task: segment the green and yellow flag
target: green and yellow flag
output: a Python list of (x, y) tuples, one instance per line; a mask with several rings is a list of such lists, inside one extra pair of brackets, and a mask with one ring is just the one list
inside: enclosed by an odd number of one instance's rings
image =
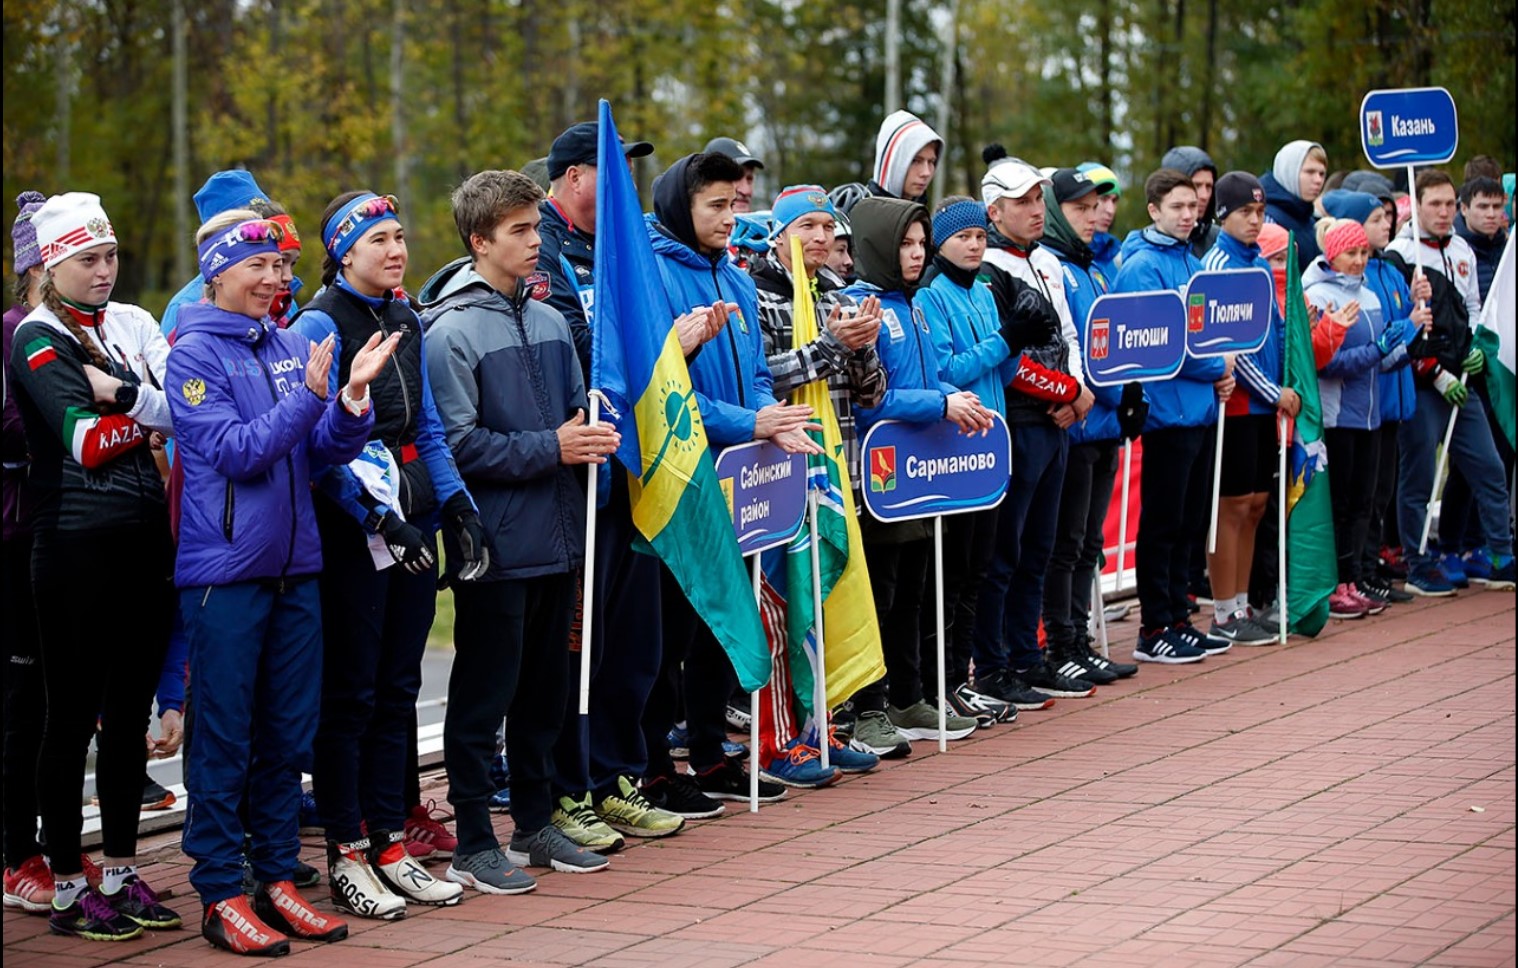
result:
[(1328, 598), (1338, 583), (1327, 453), (1323, 438), (1323, 417), (1310, 329), (1293, 238), (1288, 255), (1286, 301), (1281, 313), (1285, 322), (1283, 386), (1294, 390), (1301, 399), (1301, 409), (1295, 420), (1289, 458), (1289, 478), (1286, 488), (1287, 514), (1287, 611), (1290, 631), (1315, 637), (1325, 625), (1329, 614)]

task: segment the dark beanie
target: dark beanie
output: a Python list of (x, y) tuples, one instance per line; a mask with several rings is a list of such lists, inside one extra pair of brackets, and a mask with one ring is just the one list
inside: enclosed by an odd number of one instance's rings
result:
[(1264, 203), (1266, 199), (1263, 187), (1257, 177), (1250, 173), (1239, 171), (1233, 171), (1225, 174), (1216, 181), (1213, 200), (1217, 220), (1220, 224), (1226, 216), (1237, 209), (1252, 203)]

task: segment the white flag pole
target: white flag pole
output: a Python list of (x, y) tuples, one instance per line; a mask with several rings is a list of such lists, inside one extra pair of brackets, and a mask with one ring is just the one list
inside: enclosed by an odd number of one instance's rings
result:
[[(593, 634), (597, 506), (598, 477), (600, 465), (593, 462), (588, 465), (586, 507), (585, 562), (582, 581), (582, 595), (581, 652), (579, 692), (579, 715), (588, 716)], [(601, 399), (598, 392), (590, 392), (588, 426), (596, 426), (599, 421)]]
[(815, 646), (816, 661), (814, 699), (814, 721), (819, 733), (819, 749), (821, 766), (826, 771), (830, 766), (830, 745), (826, 738), (829, 718), (827, 702), (823, 602), (821, 581), (818, 524), (818, 497), (816, 489), (810, 489), (808, 495), (809, 526), (811, 543), (810, 549), (814, 614)]
[(1132, 439), (1125, 439), (1123, 445), (1123, 453), (1119, 527), (1119, 539), (1117, 549), (1116, 579), (1115, 587), (1121, 590), (1126, 561), (1126, 539), (1129, 509), (1130, 487), (1132, 456)]
[[(756, 814), (759, 810), (760, 732), (760, 687), (750, 693), (750, 711), (751, 717), (749, 763), (750, 797), (750, 811)], [(752, 578), (756, 607), (762, 610), (761, 567), (761, 555), (755, 554), (750, 556), (752, 567)]]
[(1093, 575), (1092, 600), (1092, 606), (1088, 614), (1088, 632), (1093, 623), (1100, 633), (1101, 654), (1103, 658), (1110, 658), (1107, 622), (1105, 615), (1104, 597), (1102, 592), (1100, 571)]
[(1278, 598), (1279, 642), (1285, 645), (1288, 634), (1287, 573), (1287, 518), (1288, 452), (1290, 444), (1288, 436), (1288, 418), (1283, 414), (1278, 414), (1279, 439), (1278, 552)]
[(943, 515), (936, 515), (934, 519), (934, 539), (936, 607), (936, 645), (937, 679), (939, 696), (938, 711), (939, 739), (939, 752), (945, 752), (947, 748), (947, 713), (945, 619), (943, 545)]
[(1223, 450), (1225, 422), (1223, 401), (1219, 401), (1215, 449), (1214, 472), (1212, 487), (1211, 514), (1207, 550), (1208, 554), (1216, 554), (1220, 494), (1221, 470), (1223, 459)]

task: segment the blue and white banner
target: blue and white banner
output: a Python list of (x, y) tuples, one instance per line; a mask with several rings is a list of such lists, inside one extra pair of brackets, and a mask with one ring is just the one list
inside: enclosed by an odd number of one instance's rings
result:
[(805, 455), (787, 453), (768, 441), (757, 441), (724, 448), (715, 461), (716, 474), (732, 515), (736, 537), (742, 554), (748, 556), (787, 543), (800, 527), (806, 512), (807, 465)]
[(1371, 164), (1379, 168), (1446, 163), (1455, 155), (1458, 145), (1458, 115), (1453, 97), (1442, 87), (1371, 90), (1363, 99), (1360, 112), (1360, 127), (1363, 150)]
[(1172, 290), (1149, 292), (1106, 294), (1097, 299), (1087, 316), (1083, 363), (1088, 382), (1098, 386), (1166, 380), (1178, 373), (1186, 356), (1185, 307), (1180, 295)]
[(927, 425), (889, 420), (872, 425), (862, 444), (866, 473), (861, 490), (866, 508), (879, 521), (898, 521), (968, 512), (994, 507), (1005, 497), (1011, 474), (1010, 434), (1000, 415), (994, 415), (994, 426), (984, 434), (963, 435), (955, 424), (946, 420)]
[(1274, 296), (1274, 281), (1270, 274), (1259, 268), (1202, 271), (1191, 278), (1186, 295), (1187, 323), (1187, 352), (1194, 357), (1209, 357), (1254, 352), (1263, 346), (1268, 336)]

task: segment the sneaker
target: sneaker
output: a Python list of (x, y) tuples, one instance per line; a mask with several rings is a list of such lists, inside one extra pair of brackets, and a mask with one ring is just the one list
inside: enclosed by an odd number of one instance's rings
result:
[(86, 854), (82, 853), (80, 857), (81, 869), (89, 886), (97, 891), (101, 888), (103, 880), (103, 870)]
[(842, 775), (841, 770), (832, 765), (822, 768), (818, 748), (806, 745), (798, 736), (781, 748), (777, 756), (770, 759), (760, 770), (761, 783), (765, 781), (798, 788), (821, 788), (835, 783)]
[(1485, 585), (1493, 575), (1493, 561), (1489, 552), (1484, 548), (1479, 548), (1468, 552), (1461, 556), (1462, 568), (1469, 581)]
[(665, 776), (656, 776), (645, 780), (640, 789), (647, 801), (655, 808), (688, 819), (703, 819), (717, 816), (725, 810), (723, 804), (705, 795), (698, 786), (693, 778), (685, 774), (674, 774)]
[(236, 954), (256, 956), (284, 956), (290, 953), (289, 938), (265, 922), (255, 911), (245, 896), (240, 895), (206, 906), (201, 929), (202, 936), (213, 946)]
[(750, 733), (752, 718), (750, 710), (733, 704), (727, 704), (725, 714), (726, 722), (735, 733)]
[(829, 719), (831, 727), (843, 741), (848, 742), (852, 740), (857, 724), (857, 712), (853, 705), (852, 701), (846, 701), (833, 711)]
[(1395, 587), (1389, 582), (1378, 577), (1373, 577), (1357, 584), (1358, 590), (1367, 595), (1372, 595), (1393, 604), (1399, 604), (1413, 601), (1416, 596)]
[(855, 727), (851, 743), (884, 759), (896, 759), (911, 755), (911, 742), (899, 732), (883, 710), (857, 711)]
[(998, 723), (1013, 722), (1016, 717), (1016, 707), (992, 696), (977, 691), (967, 682), (961, 684), (951, 691), (948, 698), (952, 709), (960, 715), (976, 719), (978, 724), (983, 727)]
[[(666, 738), (669, 745), (670, 758), (678, 760), (685, 760), (689, 758), (689, 736), (687, 728), (682, 726), (676, 726), (668, 733)], [(724, 757), (740, 759), (746, 759), (748, 755), (748, 747), (744, 744), (724, 739), (722, 745)]]
[(1464, 562), (1460, 555), (1454, 552), (1445, 553), (1437, 559), (1449, 582), (1457, 589), (1469, 589), (1470, 579), (1464, 568)]
[(510, 773), (508, 761), (504, 754), (498, 754), (493, 757), (489, 770), (489, 774), (496, 791), (489, 799), (489, 809), (495, 812), (509, 812), (511, 806), (510, 785)]
[(1204, 634), (1187, 620), (1176, 624), (1171, 630), (1172, 634), (1194, 648), (1199, 649), (1210, 655), (1215, 654), (1221, 654), (1227, 652), (1232, 646), (1217, 642), (1209, 642)]
[(302, 889), (314, 887), (320, 884), (321, 880), (320, 872), (315, 867), (296, 860), (290, 880), (298, 888)]
[(407, 852), (416, 860), (451, 857), (457, 846), (457, 838), (444, 825), (444, 821), (452, 819), (450, 815), (438, 808), (435, 800), (429, 800), (426, 805), (418, 804), (412, 807), (404, 823), (404, 833)]
[(1140, 634), (1138, 643), (1133, 652), (1134, 660), (1167, 664), (1187, 664), (1202, 661), (1207, 657), (1207, 652), (1192, 645), (1183, 638), (1177, 636), (1168, 628), (1148, 635)]
[(1053, 706), (1055, 702), (1054, 698), (1031, 688), (1019, 677), (1007, 670), (994, 670), (984, 675), (979, 675), (974, 681), (974, 689), (1012, 706), (1018, 710), (1037, 710), (1046, 709)]
[(1107, 623), (1119, 622), (1125, 620), (1131, 612), (1132, 604), (1128, 602), (1123, 602), (1119, 603), (1107, 605), (1103, 608), (1103, 621)]
[(1187, 598), (1187, 606), (1189, 614), (1198, 614), (1201, 610), (1201, 605), (1198, 600), (1198, 595), (1188, 593)]
[(852, 740), (846, 743), (839, 736), (836, 729), (829, 729), (829, 760), (831, 765), (838, 768), (843, 774), (855, 774), (869, 772), (878, 766), (880, 757), (872, 752), (856, 747)]
[(5, 868), (3, 877), (4, 889), (3, 903), (5, 908), (13, 908), (36, 914), (47, 913), (51, 908), (54, 895), (54, 881), (50, 868), (41, 855), (34, 855), (15, 868)]
[(578, 846), (599, 853), (610, 853), (620, 849), (625, 843), (624, 838), (601, 819), (591, 807), (591, 793), (587, 792), (580, 797), (561, 796), (557, 798), (551, 814), (551, 823), (571, 841)]
[(654, 807), (626, 776), (618, 776), (618, 791), (606, 797), (593, 809), (604, 823), (615, 830), (632, 837), (656, 838), (678, 833), (685, 825), (685, 819), (672, 812)]
[(484, 851), (468, 854), (455, 854), (445, 873), (445, 878), (452, 882), (473, 888), (483, 893), (499, 895), (515, 895), (534, 891), (537, 885), (535, 879), (509, 862), (503, 852), (497, 846)]
[[(745, 801), (750, 799), (750, 780), (748, 772), (739, 764), (731, 760), (725, 760), (721, 764), (699, 772), (692, 771), (696, 784), (702, 793), (715, 800), (726, 800)], [(785, 789), (783, 785), (766, 780), (761, 776), (758, 785), (758, 802), (765, 803), (777, 801), (785, 797)]]
[(1405, 581), (1409, 573), (1409, 568), (1403, 556), (1401, 548), (1382, 545), (1379, 551), (1377, 566), (1378, 575), (1389, 581)]
[(1349, 584), (1349, 591), (1366, 606), (1369, 615), (1378, 615), (1385, 611), (1390, 604), (1386, 599), (1376, 595), (1365, 589), (1358, 582)]
[(143, 927), (158, 930), (178, 929), (183, 925), (179, 913), (160, 903), (156, 894), (139, 875), (131, 875), (125, 881), (122, 888), (114, 894), (100, 894), (118, 913)]
[(1096, 691), (1096, 685), (1088, 680), (1070, 675), (1054, 668), (1048, 656), (1043, 656), (1039, 662), (1027, 670), (1014, 673), (1029, 687), (1042, 694), (1057, 697), (1083, 698), (1093, 695)]
[(67, 907), (58, 907), (55, 899), (49, 907), (49, 930), (55, 934), (79, 937), (93, 941), (120, 941), (133, 939), (143, 935), (144, 927), (118, 911), (94, 887), (88, 887)]
[[(145, 774), (141, 806), (141, 811), (159, 811), (171, 808), (177, 801), (176, 794), (156, 782), (149, 774)], [(91, 804), (98, 807), (100, 803), (98, 795), (92, 795), (90, 799)]]
[(550, 824), (529, 835), (519, 830), (514, 833), (505, 853), (508, 860), (515, 865), (547, 868), (566, 873), (586, 873), (604, 870), (610, 865), (607, 858), (574, 844), (555, 826)]
[(404, 832), (385, 832), (377, 831), (372, 840), (375, 844), (370, 853), (370, 862), (379, 879), (392, 893), (405, 901), (434, 906), (454, 906), (462, 901), (463, 889), (459, 885), (434, 878), (406, 849)]
[(1137, 674), (1139, 667), (1135, 664), (1117, 662), (1094, 651), (1094, 640), (1088, 633), (1078, 632), (1074, 645), (1082, 663), (1090, 668), (1098, 668), (1111, 673), (1118, 679), (1129, 678)]
[(1348, 584), (1340, 583), (1329, 596), (1329, 614), (1331, 618), (1344, 619), (1361, 619), (1370, 613), (1368, 604), (1355, 595)]
[(1051, 642), (1045, 652), (1046, 661), (1055, 671), (1072, 679), (1083, 679), (1097, 686), (1106, 685), (1116, 681), (1118, 677), (1114, 673), (1089, 666), (1083, 660), (1083, 656), (1076, 650), (1073, 641), (1056, 643)]
[(1429, 562), (1412, 565), (1405, 583), (1405, 590), (1418, 596), (1431, 597), (1450, 597), (1456, 594), (1454, 586), (1447, 577), (1438, 562)]
[(323, 835), (325, 831), (321, 822), (314, 795), (310, 790), (302, 793), (299, 808), (299, 835)]
[(944, 729), (941, 735), (939, 726), (939, 709), (922, 699), (904, 709), (888, 706), (887, 717), (900, 735), (909, 740), (937, 740), (942, 735), (946, 740), (962, 739), (974, 733), (978, 726), (976, 719), (959, 716), (951, 712), (945, 718)]
[(1512, 591), (1518, 588), (1518, 575), (1515, 575), (1515, 560), (1513, 555), (1494, 555), (1492, 557), (1493, 568), (1490, 576), (1486, 581), (1486, 588), (1491, 591)]
[(361, 917), (385, 920), (393, 920), (405, 917), (406, 901), (388, 889), (379, 878), (369, 860), (370, 840), (365, 838), (348, 844), (328, 843), (328, 878), (332, 900), (337, 908)]
[(340, 918), (316, 910), (298, 891), (295, 884), (289, 880), (259, 886), (254, 896), (253, 908), (255, 913), (267, 926), (288, 936), (310, 941), (333, 942), (345, 939), (348, 935), (348, 925)]
[(1277, 635), (1253, 622), (1246, 612), (1241, 612), (1230, 619), (1220, 622), (1214, 619), (1206, 636), (1207, 640), (1228, 645), (1257, 646), (1269, 645), (1277, 641)]

